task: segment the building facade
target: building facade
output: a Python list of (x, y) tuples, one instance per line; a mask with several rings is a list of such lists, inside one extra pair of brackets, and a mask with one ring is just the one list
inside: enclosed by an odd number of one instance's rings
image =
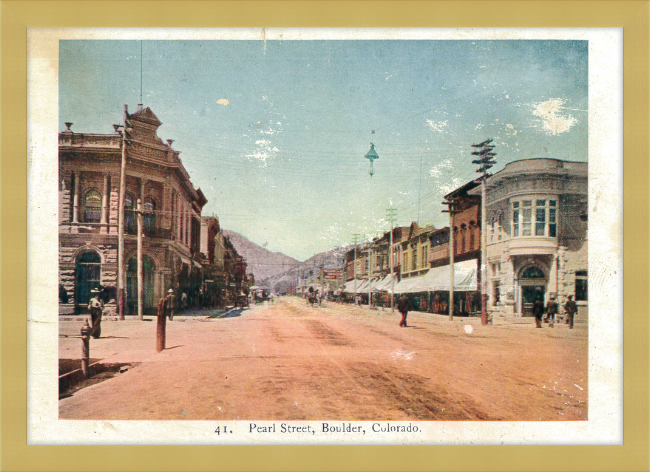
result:
[(426, 274), (430, 267), (429, 255), (430, 247), (430, 234), (436, 229), (432, 226), (419, 227), (417, 223), (413, 222), (407, 230), (402, 233), (401, 250), (400, 278), (418, 277)]
[(129, 114), (125, 105), (124, 124), (128, 129), (127, 139), (122, 138), (119, 125), (114, 125), (114, 134), (78, 133), (71, 131), (72, 123), (66, 123), (67, 129), (59, 134), (59, 248), (60, 314), (83, 312), (94, 288), (101, 288), (106, 301), (107, 312), (116, 311), (118, 276), (118, 223), (122, 153), (124, 147), (126, 162), (124, 204), (124, 268), (120, 285), (124, 290), (125, 314), (135, 314), (137, 307), (137, 268), (138, 208), (142, 215), (143, 302), (145, 310), (151, 312), (170, 288), (193, 295), (200, 287), (200, 249), (201, 211), (207, 201), (201, 191), (193, 186), (176, 150), (172, 148), (172, 139), (165, 143), (155, 134), (161, 123), (152, 111), (139, 105), (135, 113)]
[[(486, 208), (487, 263), (489, 306), (491, 311), (520, 316), (532, 316), (532, 304), (538, 299), (547, 302), (552, 295), (563, 305), (568, 295), (574, 295), (581, 314), (587, 311), (587, 193), (588, 163), (572, 162), (544, 158), (517, 161), (507, 164), (504, 169), (487, 179)], [(469, 191), (480, 198), (480, 187)]]

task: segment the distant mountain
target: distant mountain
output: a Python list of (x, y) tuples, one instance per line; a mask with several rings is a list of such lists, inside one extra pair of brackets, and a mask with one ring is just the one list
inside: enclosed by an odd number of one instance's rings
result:
[(353, 246), (336, 248), (315, 255), (305, 261), (286, 270), (272, 275), (260, 281), (260, 284), (271, 287), (274, 292), (282, 294), (294, 287), (299, 277), (306, 278), (315, 277), (319, 274), (321, 269), (336, 269), (344, 266), (345, 253)]
[(264, 280), (277, 274), (283, 273), (293, 267), (298, 267), (301, 263), (294, 259), (279, 252), (272, 252), (254, 243), (237, 233), (227, 230), (223, 230), (224, 235), (229, 238), (231, 242), (237, 251), (246, 261), (249, 271), (253, 273), (255, 280), (258, 285)]

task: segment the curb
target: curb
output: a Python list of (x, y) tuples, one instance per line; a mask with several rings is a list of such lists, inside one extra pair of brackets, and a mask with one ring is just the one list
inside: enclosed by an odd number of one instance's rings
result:
[(75, 386), (85, 380), (89, 379), (98, 374), (103, 372), (110, 371), (116, 372), (121, 370), (122, 367), (132, 365), (132, 363), (103, 363), (103, 361), (99, 361), (88, 366), (88, 377), (84, 376), (81, 368), (59, 376), (59, 394), (63, 393), (70, 388)]

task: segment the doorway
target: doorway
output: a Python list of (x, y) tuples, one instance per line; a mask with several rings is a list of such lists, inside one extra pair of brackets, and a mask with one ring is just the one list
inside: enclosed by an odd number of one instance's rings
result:
[(540, 285), (533, 286), (522, 286), (522, 316), (533, 316), (533, 304), (538, 300), (544, 301), (545, 287)]
[(87, 306), (92, 296), (91, 290), (100, 288), (101, 270), (101, 259), (99, 254), (93, 251), (87, 251), (80, 255), (76, 263), (76, 286), (75, 301), (77, 313), (88, 313), (88, 308)]
[[(143, 257), (143, 314), (150, 314), (155, 311), (154, 302), (154, 271), (155, 269), (153, 261), (149, 256), (145, 255)], [(137, 292), (137, 262), (135, 256), (128, 261), (127, 274), (127, 282), (126, 286), (127, 290), (127, 295), (126, 300), (127, 304), (128, 314), (135, 315), (137, 314), (138, 297)]]

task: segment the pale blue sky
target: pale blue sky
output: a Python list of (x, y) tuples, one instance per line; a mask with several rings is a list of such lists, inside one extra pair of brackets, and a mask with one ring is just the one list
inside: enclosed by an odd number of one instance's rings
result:
[[(441, 212), (442, 195), (476, 177), (470, 145), (494, 137), (498, 172), (508, 162), (535, 156), (578, 161), (587, 161), (587, 41), (382, 41), (219, 41), (142, 41), (142, 101), (164, 122), (157, 132), (162, 139), (173, 139), (195, 187), (200, 187), (208, 199), (203, 215), (217, 214), (224, 228), (234, 230), (266, 248), (303, 260), (315, 253), (351, 243), (353, 232), (369, 237), (387, 230), (386, 207), (398, 208), (398, 224), (405, 225), (418, 219), (418, 191), (421, 176), (420, 221), (445, 226), (449, 217)], [(134, 112), (140, 100), (140, 41), (60, 41), (59, 126), (71, 120), (75, 132), (112, 132), (112, 124), (120, 122), (124, 103)], [(364, 156), (373, 141), (379, 156), (372, 179)]]

